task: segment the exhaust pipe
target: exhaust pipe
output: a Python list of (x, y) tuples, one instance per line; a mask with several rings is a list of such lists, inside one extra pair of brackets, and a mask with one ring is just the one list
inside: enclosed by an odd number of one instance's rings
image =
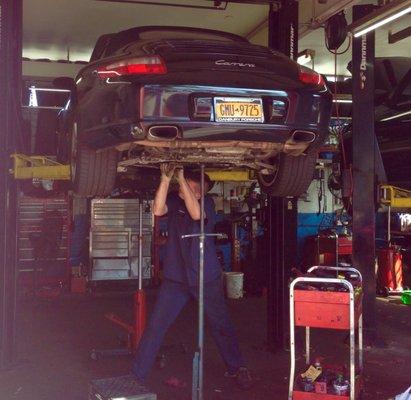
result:
[(296, 143), (312, 143), (316, 138), (316, 134), (312, 132), (308, 131), (301, 130), (297, 130), (295, 131), (294, 131), (291, 137), (291, 140)]
[(150, 138), (158, 140), (173, 140), (178, 136), (179, 130), (177, 126), (167, 125), (162, 125), (158, 126), (154, 126), (150, 127), (148, 131), (149, 135)]

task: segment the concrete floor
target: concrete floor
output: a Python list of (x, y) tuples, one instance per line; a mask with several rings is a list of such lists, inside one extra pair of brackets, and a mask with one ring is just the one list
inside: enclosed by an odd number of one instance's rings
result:
[[(67, 295), (52, 300), (40, 299), (23, 299), (19, 301), (17, 319), (17, 364), (15, 368), (0, 372), (0, 400), (18, 399), (23, 400), (76, 400), (87, 399), (88, 383), (91, 379), (128, 374), (132, 357), (103, 358), (97, 361), (89, 359), (90, 350), (94, 348), (109, 348), (117, 345), (117, 336), (122, 333), (103, 318), (104, 312), (113, 311), (126, 318), (130, 317), (132, 307), (131, 296), (118, 294), (109, 296)], [(229, 302), (243, 352), (258, 380), (255, 388), (248, 392), (242, 392), (224, 377), (224, 367), (209, 334), (206, 338), (205, 387), (205, 400), (246, 400), (286, 399), (289, 369), (289, 353), (282, 351), (274, 353), (265, 350), (266, 303), (264, 298), (249, 298)], [(411, 383), (411, 308), (400, 304), (396, 301), (378, 300), (378, 311), (381, 335), (388, 343), (389, 347), (383, 350), (371, 349), (366, 350), (365, 383), (364, 399), (384, 400), (404, 391)], [(154, 368), (147, 385), (158, 394), (159, 400), (190, 400), (192, 354), (195, 348), (196, 307), (193, 302), (187, 306), (166, 336), (163, 349), (166, 365), (164, 369)], [(313, 354), (327, 357), (325, 362), (332, 362), (339, 355), (348, 354), (348, 348), (344, 343), (344, 334), (336, 332), (318, 332), (313, 338)], [(172, 388), (163, 383), (170, 377), (175, 377), (187, 383), (187, 388)], [(151, 290), (148, 295), (149, 305), (153, 302), (155, 293)], [(299, 363), (303, 359), (300, 352)]]

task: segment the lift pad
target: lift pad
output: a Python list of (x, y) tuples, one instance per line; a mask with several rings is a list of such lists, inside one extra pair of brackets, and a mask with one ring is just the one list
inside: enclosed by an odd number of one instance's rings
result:
[(36, 178), (38, 179), (61, 180), (70, 180), (71, 176), (70, 165), (61, 164), (54, 160), (44, 156), (29, 156), (22, 154), (15, 153), (10, 156), (13, 158), (13, 168), (11, 171), (15, 179), (32, 179)]
[(157, 400), (157, 395), (151, 392), (137, 381), (132, 375), (126, 375), (124, 376), (94, 380), (90, 382), (89, 400)]
[(248, 181), (252, 180), (251, 172), (249, 170), (241, 169), (228, 170), (212, 169), (205, 169), (207, 174), (212, 181), (222, 182), (226, 181), (233, 182), (241, 182)]
[(388, 185), (380, 185), (379, 199), (381, 204), (394, 208), (398, 208), (400, 209), (407, 208), (411, 208), (411, 191), (399, 188), (394, 186)]

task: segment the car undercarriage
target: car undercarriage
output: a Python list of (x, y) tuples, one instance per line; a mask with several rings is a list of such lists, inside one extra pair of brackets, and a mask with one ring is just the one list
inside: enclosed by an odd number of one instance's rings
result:
[(146, 140), (119, 146), (116, 149), (124, 152), (122, 159), (119, 163), (119, 167), (136, 166), (148, 166), (166, 162), (186, 164), (196, 164), (201, 163), (216, 167), (243, 167), (263, 171), (265, 170), (272, 171), (276, 170), (276, 165), (268, 162), (280, 153), (284, 153), (294, 156), (300, 156), (308, 147), (310, 143), (302, 141), (297, 141), (293, 139), (289, 139), (284, 143), (262, 142), (230, 141), (184, 141), (180, 140), (172, 141), (156, 141)]

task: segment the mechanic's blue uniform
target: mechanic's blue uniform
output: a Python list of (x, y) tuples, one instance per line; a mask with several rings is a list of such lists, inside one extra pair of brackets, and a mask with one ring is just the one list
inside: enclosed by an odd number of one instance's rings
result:
[[(145, 330), (138, 347), (133, 367), (133, 373), (139, 380), (144, 380), (148, 374), (154, 362), (164, 336), (168, 328), (174, 321), (190, 298), (198, 298), (198, 283), (199, 247), (198, 238), (192, 238), (182, 239), (182, 235), (200, 233), (200, 221), (194, 221), (190, 216), (184, 202), (177, 193), (169, 194), (167, 199), (168, 235), (164, 265), (164, 280), (158, 294), (157, 300), (149, 322)], [(229, 316), (223, 293), (221, 274), (221, 269), (216, 253), (214, 238), (209, 237), (205, 239), (204, 288), (204, 296), (205, 312), (211, 332), (229, 372), (233, 373), (244, 364), (239, 348), (235, 332)], [(215, 217), (214, 203), (211, 197), (205, 196), (205, 233), (213, 233)]]

